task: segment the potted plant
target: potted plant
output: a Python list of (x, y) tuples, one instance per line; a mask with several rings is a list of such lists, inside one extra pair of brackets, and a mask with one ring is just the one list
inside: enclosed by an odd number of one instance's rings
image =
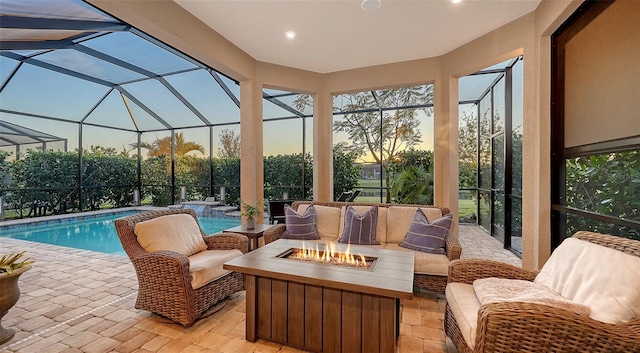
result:
[(1, 321), (10, 308), (16, 304), (20, 295), (20, 291), (18, 285), (18, 279), (20, 275), (30, 269), (31, 265), (34, 261), (29, 259), (20, 260), (23, 256), (25, 251), (18, 253), (13, 252), (3, 255), (0, 259), (0, 344), (7, 342), (13, 337), (15, 333), (13, 329), (7, 329), (3, 327)]
[(247, 229), (252, 230), (250, 229), (255, 229), (256, 221), (255, 217), (259, 216), (264, 214), (264, 207), (261, 202), (257, 202), (253, 204), (246, 204), (242, 199), (240, 200), (243, 211), (240, 215), (247, 217)]

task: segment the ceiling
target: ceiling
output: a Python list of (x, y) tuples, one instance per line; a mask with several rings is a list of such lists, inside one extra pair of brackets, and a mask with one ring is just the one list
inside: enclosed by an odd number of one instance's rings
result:
[[(454, 5), (450, 0), (383, 0), (379, 9), (369, 12), (360, 9), (361, 0), (240, 0), (228, 1), (206, 0), (173, 0), (257, 60), (321, 73), (325, 73), (388, 63), (440, 56), (532, 11), (538, 6), (541, 0), (466, 0)], [(285, 31), (294, 31), (298, 34), (293, 40), (285, 37)]]

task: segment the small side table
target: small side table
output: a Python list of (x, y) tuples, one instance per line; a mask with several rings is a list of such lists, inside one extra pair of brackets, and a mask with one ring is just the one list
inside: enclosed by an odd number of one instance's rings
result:
[(236, 233), (244, 235), (249, 238), (249, 243), (248, 250), (249, 252), (258, 248), (258, 239), (263, 236), (265, 231), (272, 227), (272, 225), (266, 224), (256, 224), (255, 229), (248, 230), (246, 224), (242, 224), (242, 225), (227, 229), (223, 230), (223, 232), (232, 233)]

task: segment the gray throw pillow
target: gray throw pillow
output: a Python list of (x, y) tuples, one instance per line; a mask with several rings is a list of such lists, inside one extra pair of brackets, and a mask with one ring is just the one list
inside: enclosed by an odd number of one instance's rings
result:
[(449, 234), (452, 221), (452, 214), (448, 214), (430, 224), (422, 210), (419, 207), (415, 213), (409, 229), (404, 239), (399, 245), (406, 248), (423, 252), (437, 254), (445, 254), (446, 238)]
[(307, 208), (302, 216), (287, 204), (284, 209), (286, 229), (282, 236), (283, 239), (310, 240), (318, 240), (320, 237), (317, 230), (316, 213), (315, 207), (312, 205)]
[(345, 210), (344, 229), (341, 238), (337, 241), (341, 243), (346, 243), (366, 245), (381, 245), (376, 239), (376, 230), (378, 214), (378, 206), (376, 205), (359, 215), (355, 209), (349, 205), (347, 205)]

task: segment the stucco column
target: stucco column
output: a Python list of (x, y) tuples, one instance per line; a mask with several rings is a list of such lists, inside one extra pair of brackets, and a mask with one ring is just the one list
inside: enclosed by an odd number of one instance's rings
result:
[(333, 121), (333, 98), (330, 92), (321, 91), (314, 95), (314, 109), (313, 130), (314, 134), (313, 151), (313, 193), (315, 201), (333, 201), (333, 131), (332, 127)]
[[(263, 115), (262, 88), (255, 80), (240, 81), (240, 117), (241, 129), (240, 133), (241, 139), (241, 155), (240, 172), (241, 198), (246, 202), (252, 204), (258, 201), (263, 201), (263, 186), (264, 182), (263, 163), (263, 124), (262, 119)], [(264, 218), (258, 217), (257, 222), (262, 223)]]
[[(523, 135), (522, 160), (522, 193), (523, 197), (522, 212), (522, 266), (526, 269), (540, 269), (551, 253), (550, 218), (551, 211), (550, 202), (550, 161), (549, 157), (550, 145), (550, 96), (535, 93), (550, 89), (551, 43), (549, 35), (536, 38), (535, 50), (525, 46), (523, 65)], [(536, 52), (540, 55), (526, 55), (530, 52)]]
[(458, 79), (447, 75), (434, 83), (434, 115), (434, 159), (434, 204), (439, 206), (448, 207), (457, 221), (458, 217), (458, 123)]

